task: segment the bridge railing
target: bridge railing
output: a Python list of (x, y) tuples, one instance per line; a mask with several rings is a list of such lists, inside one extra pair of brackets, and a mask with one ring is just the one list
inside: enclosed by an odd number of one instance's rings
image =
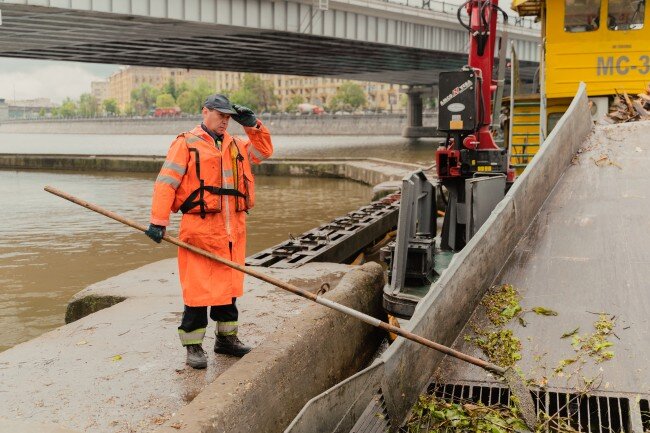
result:
[[(430, 0), (382, 0), (391, 3), (400, 4), (406, 6), (431, 10), (436, 12), (440, 12), (448, 14), (456, 15), (459, 5), (460, 4), (442, 1)], [(509, 14), (508, 20), (508, 24), (511, 25), (522, 28), (537, 29), (541, 28), (539, 23), (537, 23), (532, 19), (524, 17), (520, 17)]]

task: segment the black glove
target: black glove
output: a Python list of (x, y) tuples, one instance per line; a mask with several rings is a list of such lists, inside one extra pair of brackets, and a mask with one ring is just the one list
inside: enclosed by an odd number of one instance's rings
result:
[(156, 225), (154, 224), (150, 224), (148, 228), (144, 233), (150, 238), (157, 243), (161, 243), (161, 241), (165, 234), (166, 230), (165, 226)]
[(238, 114), (231, 114), (231, 118), (243, 126), (248, 127), (253, 127), (257, 125), (257, 120), (254, 112), (249, 108), (236, 104), (235, 103), (232, 107)]

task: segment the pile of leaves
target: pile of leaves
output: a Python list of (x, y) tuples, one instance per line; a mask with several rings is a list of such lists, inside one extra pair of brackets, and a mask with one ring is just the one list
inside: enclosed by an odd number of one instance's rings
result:
[(639, 93), (636, 98), (630, 97), (627, 92), (617, 93), (613, 103), (610, 107), (610, 111), (604, 119), (607, 123), (620, 123), (641, 120), (650, 120), (650, 83), (646, 88), (644, 92)]
[(467, 432), (488, 433), (508, 433), (528, 430), (525, 424), (518, 415), (517, 409), (513, 406), (495, 405), (488, 406), (469, 402), (461, 404), (447, 401), (434, 395), (421, 395), (413, 409), (410, 417), (406, 424), (407, 433), (427, 433), (431, 432), (442, 433)]
[[(516, 405), (512, 404), (507, 406), (502, 404), (486, 405), (466, 400), (449, 400), (433, 394), (420, 396), (404, 426), (400, 431), (411, 433), (511, 433), (530, 431), (520, 416)], [(540, 411), (538, 422), (533, 432), (539, 433), (551, 431), (557, 433), (575, 433), (579, 432), (573, 427), (569, 417), (560, 415), (561, 410), (566, 410), (566, 405), (552, 415)]]
[(491, 288), (489, 293), (484, 297), (481, 303), (486, 309), (486, 317), (496, 326), (503, 326), (519, 314), (522, 310), (520, 303), (521, 297), (516, 289), (512, 285), (506, 284), (499, 286), (495, 286)]
[(478, 335), (470, 341), (478, 346), (489, 359), (494, 364), (504, 367), (508, 367), (513, 365), (522, 358), (520, 353), (522, 346), (521, 341), (516, 337), (514, 337), (512, 331), (508, 329), (501, 329), (494, 331), (487, 331), (474, 328), (474, 332)]
[(507, 323), (522, 313), (522, 308), (520, 304), (521, 296), (513, 286), (508, 284), (492, 287), (480, 303), (485, 309), (486, 318), (493, 324), (493, 329), (471, 325), (472, 330), (477, 335), (473, 337), (466, 335), (465, 340), (474, 344), (481, 349), (491, 362), (503, 367), (513, 366), (521, 357), (520, 351), (522, 346), (520, 340), (513, 335), (512, 331), (504, 328)]

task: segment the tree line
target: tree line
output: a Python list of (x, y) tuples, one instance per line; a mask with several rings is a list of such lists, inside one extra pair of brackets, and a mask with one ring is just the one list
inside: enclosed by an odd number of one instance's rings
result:
[[(145, 116), (153, 114), (155, 109), (177, 109), (186, 114), (198, 114), (206, 97), (216, 92), (226, 94), (233, 103), (249, 107), (256, 112), (267, 112), (274, 113), (282, 111), (295, 112), (300, 104), (313, 102), (300, 95), (293, 95), (282, 108), (272, 82), (262, 79), (258, 74), (243, 74), (239, 88), (232, 91), (214, 89), (206, 80), (201, 79), (191, 83), (186, 82), (176, 83), (173, 78), (159, 88), (148, 84), (142, 84), (131, 92), (129, 103), (121, 111), (116, 99), (107, 99), (101, 102), (89, 93), (83, 93), (77, 101), (67, 97), (60, 106), (50, 110), (53, 117), (95, 117), (105, 115)], [(367, 107), (367, 97), (362, 86), (347, 80), (339, 86), (335, 94), (324, 108), (332, 112), (341, 111), (353, 111)], [(40, 114), (46, 116), (44, 108)]]

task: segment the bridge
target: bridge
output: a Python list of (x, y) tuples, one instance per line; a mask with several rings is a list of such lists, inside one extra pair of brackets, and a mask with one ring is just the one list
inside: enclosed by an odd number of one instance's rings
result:
[[(0, 0), (2, 19), (0, 27), (0, 57), (10, 57), (102, 63), (315, 76), (324, 76), (412, 85), (434, 83), (440, 70), (459, 68), (466, 63), (468, 34), (457, 22), (455, 5), (438, 3), (427, 9), (374, 0)], [(519, 58), (531, 65), (538, 62), (539, 30), (528, 21), (523, 25), (501, 25), (515, 42)]]

